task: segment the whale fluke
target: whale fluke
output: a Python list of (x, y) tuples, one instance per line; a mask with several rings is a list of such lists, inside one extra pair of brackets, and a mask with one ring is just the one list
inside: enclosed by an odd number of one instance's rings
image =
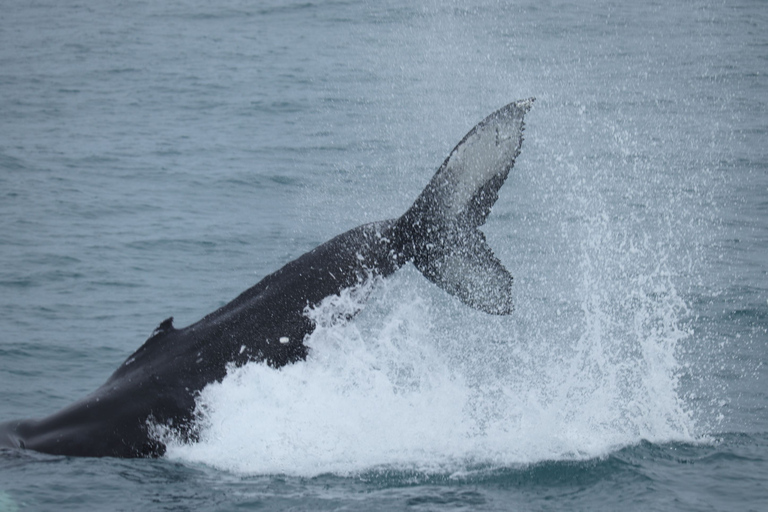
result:
[(397, 222), (394, 230), (404, 243), (406, 255), (425, 276), (447, 292), (456, 296), (468, 305), (491, 314), (509, 314), (512, 310), (511, 289), (513, 278), (493, 253), (479, 227), (483, 225), (520, 151), (523, 139), (524, 117), (535, 99), (531, 98), (509, 104), (493, 113), (478, 124), (457, 144), (412, 206)]

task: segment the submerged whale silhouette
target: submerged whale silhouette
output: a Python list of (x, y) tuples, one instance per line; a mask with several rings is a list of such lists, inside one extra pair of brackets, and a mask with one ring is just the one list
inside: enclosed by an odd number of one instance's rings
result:
[(166, 445), (156, 433), (158, 425), (170, 428), (190, 440), (195, 440), (194, 418), (196, 394), (210, 383), (223, 380), (231, 363), (238, 366), (256, 360), (277, 368), (306, 358), (308, 350), (303, 341), (315, 328), (305, 309), (317, 305), (325, 298), (377, 276), (386, 277), (411, 261), (427, 278), (468, 305), (491, 314), (503, 315), (512, 312), (511, 295), (512, 277), (493, 254), (478, 226), (483, 224), (521, 148), (525, 114), (534, 99), (507, 104), (476, 125), (451, 152), (413, 205), (398, 219), (367, 224), (343, 233), (282, 267), (221, 308), (188, 327), (175, 329), (172, 318), (163, 321), (146, 341), (92, 394), (64, 409), (43, 419), (12, 421), (0, 425), (0, 447), (23, 448), (52, 454), (77, 456), (150, 457), (163, 455)]

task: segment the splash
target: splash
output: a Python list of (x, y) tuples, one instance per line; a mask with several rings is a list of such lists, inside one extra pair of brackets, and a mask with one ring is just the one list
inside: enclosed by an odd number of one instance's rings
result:
[[(519, 306), (530, 314), (495, 317), (470, 310), (428, 283), (415, 269), (408, 267), (389, 280), (373, 282), (330, 298), (307, 313), (318, 327), (306, 341), (311, 350), (308, 361), (275, 370), (257, 363), (231, 369), (223, 382), (207, 386), (197, 400), (202, 435), (198, 443), (170, 442), (168, 457), (247, 474), (282, 474), (310, 476), (326, 473), (348, 475), (381, 468), (457, 474), (476, 464), (498, 466), (598, 457), (640, 441), (693, 440), (693, 423), (678, 395), (676, 346), (688, 334), (677, 325), (684, 306), (662, 264), (653, 269), (641, 268), (634, 254), (648, 255), (648, 246), (626, 251), (606, 223), (596, 222), (581, 248), (579, 282), (575, 292), (580, 298), (572, 309)], [(352, 322), (344, 320), (362, 309)]]
[[(170, 443), (168, 456), (246, 474), (358, 474), (379, 468), (459, 474), (477, 466), (505, 467), (551, 460), (578, 460), (599, 457), (640, 442), (697, 441), (696, 423), (679, 384), (686, 367), (679, 362), (681, 347), (692, 334), (685, 326), (690, 313), (676, 286), (691, 271), (690, 252), (695, 237), (684, 219), (693, 214), (684, 201), (673, 200), (680, 189), (673, 181), (665, 187), (658, 186), (660, 169), (655, 159), (638, 157), (622, 132), (610, 125), (561, 134), (563, 139), (575, 134), (574, 155), (534, 165), (536, 172), (519, 171), (515, 208), (500, 201), (484, 229), (499, 258), (516, 273), (517, 310), (509, 316), (495, 316), (472, 310), (431, 284), (409, 265), (385, 281), (377, 281), (328, 299), (308, 314), (318, 327), (305, 342), (311, 350), (307, 361), (275, 370), (256, 363), (231, 369), (225, 381), (205, 387), (198, 400), (202, 438), (195, 444)], [(596, 156), (592, 155), (600, 140), (616, 141)], [(539, 148), (555, 143), (544, 139)]]

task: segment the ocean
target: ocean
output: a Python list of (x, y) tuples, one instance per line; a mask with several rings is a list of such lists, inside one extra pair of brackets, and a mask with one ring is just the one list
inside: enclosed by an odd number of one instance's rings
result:
[(515, 312), (502, 318), (475, 311), (432, 285), (411, 265), (372, 287), (360, 313), (348, 323), (329, 321), (358, 304), (347, 294), (312, 311), (320, 326), (307, 340), (309, 359), (276, 371), (258, 363), (232, 369), (222, 382), (209, 385), (197, 399), (205, 420), (198, 443), (174, 442), (163, 458), (132, 460), (61, 457), (0, 449), (0, 510), (211, 510), (644, 510), (768, 510), (768, 4), (761, 1), (674, 0), (669, 2), (427, 1), (88, 1), (4, 0), (0, 22), (0, 421), (49, 415), (96, 389), (170, 315), (178, 327), (193, 323), (293, 259), (350, 227), (402, 215), (461, 137), (486, 115), (512, 101), (535, 96), (520, 155), (483, 230), (495, 253), (514, 276)]

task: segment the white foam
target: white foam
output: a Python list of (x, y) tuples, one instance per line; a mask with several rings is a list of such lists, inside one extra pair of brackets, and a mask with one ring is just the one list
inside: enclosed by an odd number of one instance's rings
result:
[[(275, 370), (259, 363), (232, 370), (222, 383), (208, 386), (198, 399), (203, 438), (196, 444), (170, 443), (168, 457), (203, 463), (239, 473), (264, 474), (282, 473), (309, 476), (325, 473), (350, 474), (382, 466), (457, 473), (476, 463), (503, 465), (602, 456), (617, 448), (644, 440), (693, 440), (692, 422), (677, 394), (675, 347), (679, 334), (674, 319), (676, 305), (671, 294), (660, 302), (638, 289), (635, 305), (640, 313), (618, 328), (612, 324), (619, 319), (602, 301), (587, 299), (574, 311), (541, 315), (529, 323), (524, 316), (495, 317), (472, 311), (427, 283), (415, 270), (409, 268), (384, 283), (379, 283), (361, 314), (349, 324), (342, 321), (348, 313), (357, 311), (368, 290), (343, 293), (309, 313), (319, 326), (306, 343), (312, 348), (308, 361)], [(665, 287), (664, 281), (650, 275), (646, 280)], [(587, 298), (596, 292), (584, 290)]]

